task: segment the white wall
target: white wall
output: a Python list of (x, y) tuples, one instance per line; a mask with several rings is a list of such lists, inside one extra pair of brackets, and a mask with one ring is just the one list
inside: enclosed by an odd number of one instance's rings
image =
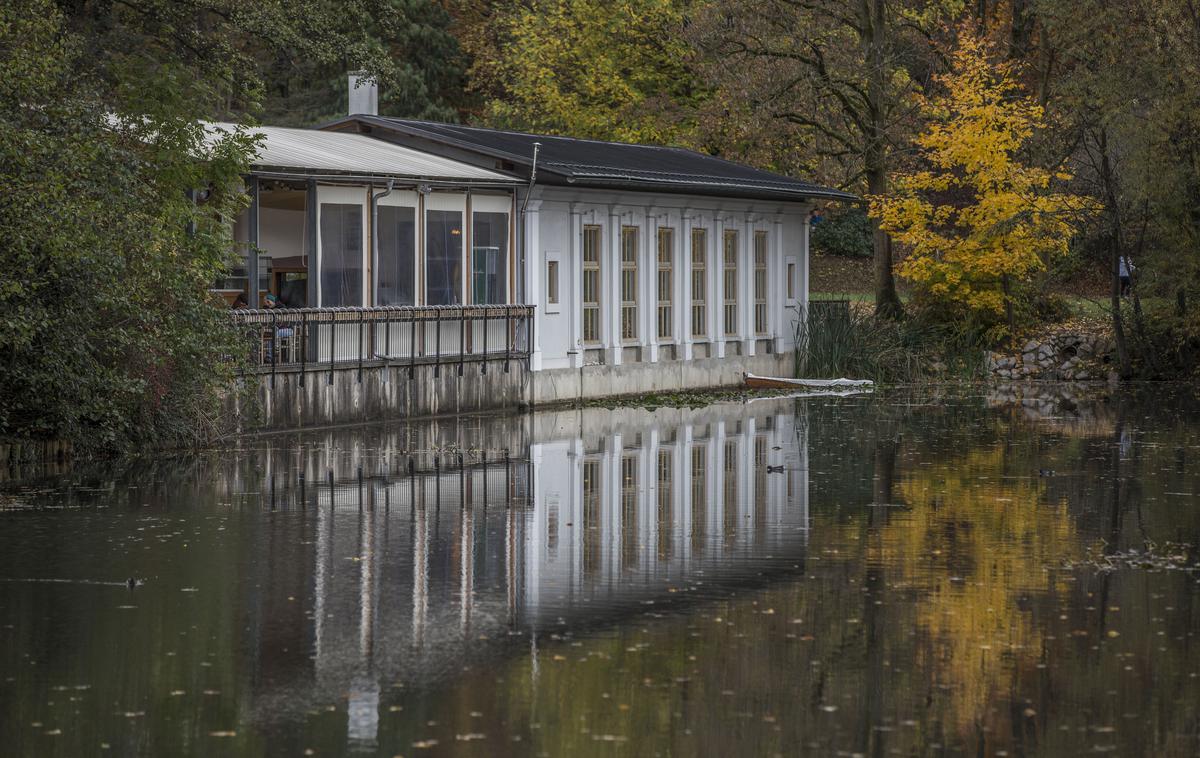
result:
[(306, 251), (304, 244), (306, 217), (304, 210), (294, 210), (260, 207), (259, 246), (264, 252), (274, 258), (304, 255)]
[[(707, 311), (712, 358), (738, 352), (745, 356), (762, 352), (761, 337), (754, 334), (754, 231), (761, 230), (768, 234), (768, 335), (774, 352), (786, 352), (794, 348), (793, 330), (796, 308), (785, 308), (786, 258), (796, 258), (796, 307), (807, 304), (807, 241), (805, 237), (809, 205), (680, 195), (617, 192), (544, 186), (535, 189), (527, 222), (536, 233), (527, 235), (528, 255), (532, 269), (530, 292), (537, 295), (537, 352), (534, 369), (576, 368), (583, 365), (581, 294), (582, 226), (601, 226), (602, 345), (605, 362), (613, 366), (627, 360), (630, 353), (618, 338), (619, 320), (619, 236), (622, 225), (639, 227), (639, 361), (652, 362), (669, 358), (671, 353), (661, 347), (674, 343), (677, 358), (691, 358), (693, 340), (690, 327), (691, 228), (707, 229)], [(657, 340), (657, 230), (661, 225), (674, 228), (673, 281), (673, 338)], [(721, 327), (722, 240), (726, 228), (739, 231), (738, 335), (727, 339)], [(560, 302), (557, 309), (547, 303), (547, 260), (558, 260)]]

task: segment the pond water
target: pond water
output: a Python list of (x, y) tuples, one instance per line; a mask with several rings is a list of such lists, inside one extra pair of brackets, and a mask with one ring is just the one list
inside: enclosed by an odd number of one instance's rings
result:
[(1125, 390), (922, 390), (839, 398), (764, 399), (692, 409), (601, 409), (258, 437), (236, 449), (124, 468), (91, 468), (0, 483), (0, 753), (17, 756), (658, 755), (1198, 755), (1200, 746), (1200, 405), (1190, 387), (1150, 386)]

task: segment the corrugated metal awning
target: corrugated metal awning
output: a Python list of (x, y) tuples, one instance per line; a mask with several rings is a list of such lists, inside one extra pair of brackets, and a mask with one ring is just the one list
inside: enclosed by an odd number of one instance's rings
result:
[(239, 128), (252, 135), (262, 135), (257, 155), (251, 163), (255, 169), (315, 173), (343, 174), (498, 184), (517, 184), (519, 179), (453, 160), (358, 134), (265, 126), (240, 127), (234, 123), (206, 123), (209, 135), (215, 139), (218, 132), (235, 133)]

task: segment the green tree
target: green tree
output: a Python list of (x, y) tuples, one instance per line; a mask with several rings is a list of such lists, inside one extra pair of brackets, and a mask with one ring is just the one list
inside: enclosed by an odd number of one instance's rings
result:
[[(1076, 177), (1076, 191), (1092, 196), (1101, 210), (1089, 231), (1089, 246), (1111, 281), (1109, 303), (1121, 374), (1131, 376), (1136, 351), (1148, 373), (1159, 374), (1166, 367), (1158, 365), (1164, 351), (1182, 346), (1200, 335), (1200, 325), (1186, 304), (1200, 291), (1200, 97), (1200, 64), (1194, 52), (1200, 48), (1200, 18), (1189, 0), (1138, 1), (1116, 6), (1095, 0), (1065, 5), (1044, 1), (1035, 5), (1045, 56), (1061, 62), (1048, 81), (1047, 98)], [(1143, 293), (1168, 295), (1176, 322), (1165, 346), (1150, 331), (1141, 307)], [(1118, 272), (1121, 257), (1130, 259), (1138, 267), (1132, 299), (1122, 299)]]
[[(441, 121), (458, 121), (461, 112), (474, 103), (466, 92), (468, 59), (451, 30), (453, 18), (437, 0), (387, 0), (387, 13), (375, 16), (368, 30), (373, 42), (386, 57), (388, 68), (380, 77), (380, 113), (390, 116)], [(356, 61), (348, 54), (331, 61), (311, 58), (295, 50), (283, 49), (262, 54), (266, 92), (262, 117), (266, 123), (298, 126), (319, 124), (347, 114), (347, 72), (356, 68)]]
[[(703, 136), (723, 153), (742, 156), (785, 172), (806, 172), (823, 181), (873, 195), (887, 194), (897, 152), (919, 125), (913, 102), (938, 60), (933, 38), (946, 21), (962, 13), (965, 3), (949, 1), (845, 0), (712, 0), (696, 16), (687, 36), (703, 52), (698, 68), (715, 91), (701, 123), (714, 126)], [(873, 239), (877, 313), (898, 316), (902, 310), (894, 282), (891, 239), (876, 225)]]
[(83, 447), (121, 449), (196, 441), (219, 431), (218, 400), (229, 387), (230, 361), (239, 349), (223, 307), (207, 293), (212, 281), (226, 268), (233, 247), (228, 222), (244, 204), (240, 181), (254, 144), (241, 132), (215, 140), (199, 122), (216, 117), (240, 120), (255, 108), (262, 87), (254, 57), (262, 49), (295, 47), (327, 60), (351, 50), (359, 65), (372, 61), (356, 30), (332, 25), (340, 11), (320, 2), (246, 4), (229, 0), (127, 0), (121, 3), (12, 0), (0, 8), (0, 220), (0, 438), (69, 438)]
[(490, 125), (590, 138), (650, 143), (683, 142), (690, 130), (687, 115), (702, 94), (687, 66), (689, 47), (680, 35), (691, 0), (531, 0), (525, 3), (504, 3), (494, 1), (459, 3), (464, 43), (473, 56), (472, 85), (485, 99), (481, 117)]

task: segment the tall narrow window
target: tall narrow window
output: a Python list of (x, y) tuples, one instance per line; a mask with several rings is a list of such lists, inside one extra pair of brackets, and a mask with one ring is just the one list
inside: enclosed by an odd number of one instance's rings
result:
[(673, 453), (670, 447), (658, 450), (657, 475), (657, 551), (659, 559), (664, 560), (672, 556), (673, 535), (672, 503), (673, 499)]
[(737, 305), (738, 270), (738, 234), (736, 230), (727, 230), (724, 234), (723, 257), (723, 332), (725, 336), (736, 336), (738, 332)]
[(791, 300), (795, 299), (795, 288), (796, 264), (789, 262), (787, 266), (786, 284), (787, 288), (787, 299)]
[(636, 341), (638, 337), (638, 267), (637, 263), (638, 233), (637, 227), (623, 227), (621, 243), (621, 284), (620, 288), (621, 306), (621, 341)]
[(754, 439), (754, 514), (756, 542), (760, 543), (765, 537), (765, 532), (767, 516), (768, 484), (767, 441), (765, 435), (756, 435)]
[(583, 571), (586, 576), (597, 573), (600, 567), (601, 553), (600, 518), (602, 500), (600, 462), (594, 459), (584, 461), (582, 465), (582, 491), (583, 527), (582, 553)]
[(754, 237), (754, 323), (756, 335), (766, 335), (768, 328), (767, 292), (768, 285), (767, 278), (768, 274), (767, 263), (768, 237), (766, 231), (756, 231)]
[(461, 303), (463, 237), (462, 232), (462, 213), (458, 211), (432, 210), (426, 212), (426, 305), (455, 305)]
[(582, 342), (591, 344), (600, 343), (601, 307), (600, 303), (601, 281), (600, 256), (601, 238), (601, 228), (597, 226), (585, 226), (583, 230), (582, 301)]
[(378, 208), (379, 230), (377, 289), (377, 305), (415, 305), (415, 265), (416, 221), (414, 208), (380, 204)]
[(359, 204), (320, 203), (320, 265), (321, 305), (327, 307), (363, 306), (363, 206)]
[(558, 270), (559, 262), (556, 260), (548, 260), (546, 265), (547, 293), (547, 302), (550, 306), (559, 304), (559, 289)]
[(508, 214), (500, 212), (473, 212), (471, 271), (472, 302), (478, 304), (507, 304), (507, 269), (509, 233), (508, 226)]
[(735, 538), (738, 525), (738, 508), (739, 504), (738, 491), (738, 443), (736, 439), (727, 439), (724, 444), (723, 453), (724, 487), (723, 495), (724, 517), (724, 536), (727, 542), (731, 542)]
[(707, 333), (707, 315), (706, 311), (707, 293), (707, 237), (705, 229), (693, 229), (691, 235), (691, 259), (692, 263), (691, 286), (691, 333), (693, 337), (704, 337)]
[(625, 454), (621, 460), (621, 473), (622, 477), (621, 494), (621, 523), (622, 565), (627, 569), (637, 567), (639, 560), (638, 508), (639, 490), (639, 463), (637, 454)]
[(657, 274), (657, 337), (662, 340), (669, 340), (673, 335), (673, 228), (663, 227), (658, 229)]

